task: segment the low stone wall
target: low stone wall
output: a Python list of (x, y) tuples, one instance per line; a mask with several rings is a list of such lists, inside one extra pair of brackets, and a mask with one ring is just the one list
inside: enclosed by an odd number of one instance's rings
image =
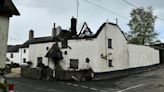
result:
[(37, 79), (41, 79), (41, 70), (36, 68), (25, 67), (21, 67), (21, 76), (27, 78)]
[(39, 69), (41, 68), (35, 68), (25, 67), (21, 67), (21, 76), (26, 78), (37, 79), (44, 79), (49, 80), (53, 79), (53, 70), (49, 68)]

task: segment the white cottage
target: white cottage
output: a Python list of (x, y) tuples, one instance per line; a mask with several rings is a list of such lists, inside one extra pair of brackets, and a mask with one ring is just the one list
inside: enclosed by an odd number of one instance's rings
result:
[(21, 46), (22, 45), (8, 45), (7, 48), (7, 56), (6, 54), (7, 59), (6, 64), (9, 64), (14, 63), (21, 64), (20, 58), (20, 54), (19, 49)]
[[(48, 37), (34, 38), (29, 44), (29, 61), (32, 62), (32, 67), (38, 67), (42, 65), (48, 66), (56, 71), (60, 68), (60, 70), (67, 71), (78, 71), (91, 69), (93, 74), (94, 74), (94, 77), (100, 77), (101, 75), (106, 76), (107, 74), (107, 77), (111, 76), (111, 72), (119, 71), (119, 74), (123, 70), (130, 72), (130, 70), (136, 70), (136, 68), (146, 69), (143, 67), (147, 67), (159, 64), (159, 51), (152, 48), (148, 46), (143, 46), (131, 44), (128, 44), (126, 39), (123, 33), (117, 24), (107, 22), (102, 25), (97, 32), (93, 35), (89, 28), (87, 27), (81, 32), (77, 36), (76, 27), (76, 19), (72, 17), (71, 22), (71, 26), (70, 31), (64, 30), (63, 30), (59, 27), (55, 28), (55, 24), (52, 32), (52, 36)], [(69, 74), (72, 76), (74, 75)]]

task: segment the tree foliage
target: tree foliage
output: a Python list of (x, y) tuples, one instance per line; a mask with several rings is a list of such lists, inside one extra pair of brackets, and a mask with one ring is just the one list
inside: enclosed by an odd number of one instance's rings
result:
[(128, 34), (128, 37), (127, 35), (129, 42), (129, 43), (138, 44), (144, 45), (145, 44), (151, 44), (155, 42), (156, 40), (157, 42), (157, 34), (158, 36), (157, 32), (154, 31), (155, 21), (157, 17), (154, 14), (153, 16), (153, 11), (152, 7), (148, 7), (146, 8), (140, 7), (142, 8), (137, 8), (132, 10), (131, 15), (131, 20), (129, 22), (129, 24), (128, 24), (131, 30)]

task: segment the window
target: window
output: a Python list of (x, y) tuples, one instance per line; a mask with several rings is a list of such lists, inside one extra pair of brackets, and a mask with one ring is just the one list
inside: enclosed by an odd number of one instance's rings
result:
[(13, 53), (11, 53), (10, 56), (10, 58), (13, 58)]
[(24, 53), (26, 53), (26, 49), (24, 49)]
[(26, 63), (26, 58), (23, 58), (23, 63)]
[(49, 49), (49, 47), (46, 47), (47, 52)]
[(66, 51), (64, 51), (64, 54), (67, 55), (69, 53)]
[(89, 58), (86, 58), (86, 63), (89, 63), (90, 62)]
[(63, 48), (67, 48), (68, 46), (68, 41), (67, 40), (63, 40), (61, 43), (61, 47)]
[(108, 60), (108, 65), (109, 67), (113, 67), (112, 62), (112, 60)]
[(78, 59), (70, 59), (70, 68), (77, 69), (78, 69)]
[(112, 39), (108, 39), (108, 48), (112, 48)]
[(41, 64), (42, 64), (42, 57), (38, 57), (37, 59), (38, 65)]

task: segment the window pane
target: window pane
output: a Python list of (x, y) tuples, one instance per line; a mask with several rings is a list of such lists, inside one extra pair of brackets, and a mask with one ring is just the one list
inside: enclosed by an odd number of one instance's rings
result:
[(61, 42), (62, 48), (67, 48), (68, 47), (68, 43), (67, 40), (64, 40)]
[(13, 53), (11, 53), (10, 58), (13, 58)]
[(23, 58), (23, 63), (26, 63), (26, 58)]
[(108, 39), (108, 48), (112, 48), (112, 39)]
[(42, 63), (42, 57), (38, 57), (38, 64)]
[(70, 68), (77, 69), (78, 69), (78, 59), (70, 59)]
[(26, 53), (26, 50), (24, 48), (24, 53)]
[(112, 62), (112, 60), (109, 60), (108, 62), (108, 66), (111, 67), (113, 67)]

